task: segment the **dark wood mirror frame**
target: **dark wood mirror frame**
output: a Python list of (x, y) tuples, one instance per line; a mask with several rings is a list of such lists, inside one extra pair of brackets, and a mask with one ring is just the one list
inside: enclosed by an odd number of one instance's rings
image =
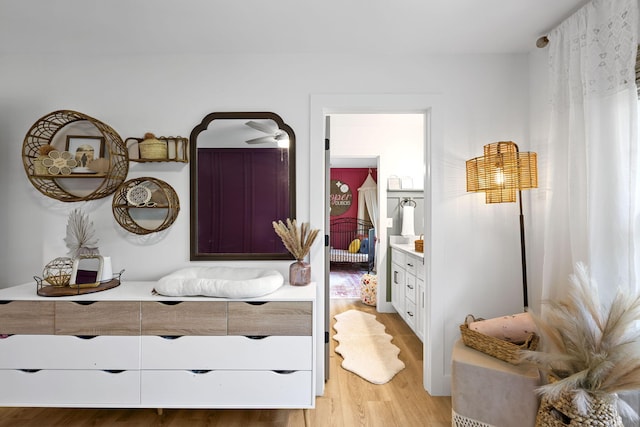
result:
[[(286, 151), (288, 163), (288, 208), (281, 218), (272, 218), (272, 220), (283, 220), (296, 217), (296, 184), (295, 179), (296, 175), (295, 160), (295, 135), (291, 127), (286, 124), (279, 115), (271, 112), (215, 112), (207, 115), (191, 132), (189, 148), (190, 152), (190, 260), (195, 261), (218, 260), (289, 260), (294, 259), (285, 248), (271, 227), (269, 236), (277, 240), (277, 250), (269, 252), (241, 252), (237, 251), (228, 253), (222, 252), (206, 252), (201, 250), (198, 243), (201, 219), (198, 214), (199, 185), (198, 180), (198, 135), (207, 130), (211, 122), (215, 120), (238, 120), (239, 125), (244, 125), (249, 120), (273, 120), (281, 130), (286, 131), (289, 137), (289, 147)], [(245, 221), (245, 226), (252, 221)], [(262, 230), (265, 234), (268, 230)]]

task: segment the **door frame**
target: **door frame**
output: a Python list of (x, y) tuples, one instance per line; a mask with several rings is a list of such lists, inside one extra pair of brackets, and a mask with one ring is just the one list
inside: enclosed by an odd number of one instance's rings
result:
[[(425, 115), (425, 165), (424, 190), (425, 204), (424, 231), (425, 247), (431, 247), (430, 240), (432, 234), (431, 207), (432, 166), (431, 148), (433, 139), (441, 139), (441, 96), (430, 94), (358, 94), (312, 95), (310, 105), (310, 147), (309, 194), (325, 194), (326, 167), (325, 160), (325, 116), (330, 114), (351, 113), (367, 114), (372, 113), (421, 113)], [(423, 383), (426, 390), (435, 395), (439, 395), (448, 388), (443, 351), (444, 345), (444, 319), (431, 316), (425, 316), (424, 356)], [(329, 303), (325, 298), (325, 287), (329, 285), (323, 279), (326, 265), (325, 246), (312, 250), (311, 259), (312, 271), (322, 272), (322, 283), (318, 283), (317, 292), (317, 321), (318, 330), (325, 328), (325, 310)], [(324, 395), (325, 361), (325, 342), (331, 332), (327, 330), (317, 334), (316, 349), (316, 395)], [(310, 223), (324, 225), (327, 209), (325, 197), (309, 197)], [(430, 302), (431, 280), (431, 256), (425, 255), (425, 287), (426, 297)], [(386, 258), (385, 245), (381, 243), (381, 259), (377, 264), (382, 267)], [(386, 301), (386, 286), (383, 291), (377, 298)], [(381, 199), (380, 204), (380, 212), (387, 212), (383, 208)], [(323, 234), (327, 234), (329, 230), (323, 230)]]

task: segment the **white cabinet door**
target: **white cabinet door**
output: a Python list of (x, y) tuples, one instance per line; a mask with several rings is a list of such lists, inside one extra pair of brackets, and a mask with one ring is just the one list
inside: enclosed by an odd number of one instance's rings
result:
[(391, 275), (392, 287), (391, 291), (392, 295), (392, 304), (393, 306), (399, 314), (403, 315), (404, 311), (405, 299), (405, 272), (403, 268), (397, 263), (393, 262)]

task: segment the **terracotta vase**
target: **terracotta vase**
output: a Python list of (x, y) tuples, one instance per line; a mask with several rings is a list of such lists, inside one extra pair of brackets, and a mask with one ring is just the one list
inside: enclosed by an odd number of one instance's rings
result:
[(301, 260), (298, 260), (290, 265), (289, 274), (289, 281), (290, 285), (295, 286), (303, 286), (309, 284), (311, 280), (311, 268), (310, 264), (305, 262)]

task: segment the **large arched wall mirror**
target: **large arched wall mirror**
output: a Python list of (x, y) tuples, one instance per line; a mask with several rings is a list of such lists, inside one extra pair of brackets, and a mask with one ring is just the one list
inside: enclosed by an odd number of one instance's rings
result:
[(277, 114), (269, 112), (214, 112), (206, 116), (192, 131), (190, 137), (190, 225), (191, 229), (190, 244), (191, 260), (275, 260), (292, 258), (273, 229), (272, 221), (295, 218), (295, 133)]

